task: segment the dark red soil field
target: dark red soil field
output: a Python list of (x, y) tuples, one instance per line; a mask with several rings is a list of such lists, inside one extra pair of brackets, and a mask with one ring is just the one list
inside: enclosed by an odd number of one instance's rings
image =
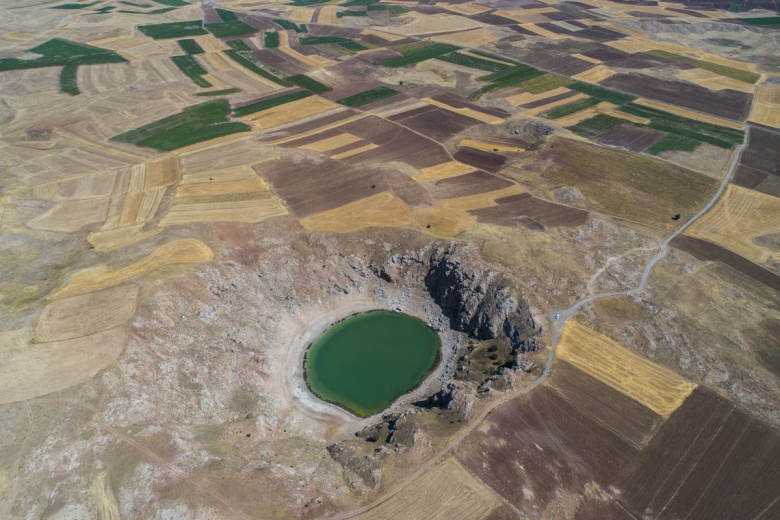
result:
[(522, 55), (521, 60), (531, 65), (537, 66), (543, 69), (567, 76), (575, 75), (590, 69), (595, 65), (593, 63), (571, 56), (548, 52), (540, 50), (535, 52), (529, 52)]
[(738, 410), (732, 403), (701, 386), (666, 420), (573, 367), (559, 361), (554, 366), (551, 382), (497, 408), (463, 442), (456, 456), (473, 472), (523, 514), (536, 519), (545, 508), (560, 504), (562, 496), (577, 497), (580, 501), (574, 517), (583, 519), (628, 518), (694, 519), (713, 518), (776, 518), (780, 508), (780, 489), (776, 486), (780, 473), (780, 436), (768, 426)]
[(494, 173), (501, 169), (508, 160), (500, 155), (466, 146), (462, 146), (453, 156), (455, 159), (466, 164)]
[(742, 155), (734, 180), (734, 184), (754, 189), (761, 192), (780, 197), (780, 133), (756, 127), (750, 127), (747, 146)]
[(631, 74), (617, 74), (603, 81), (601, 85), (640, 96), (721, 117), (737, 121), (743, 121), (747, 116), (750, 107), (751, 95), (745, 93), (727, 89), (712, 91), (694, 84), (667, 80), (647, 75)]
[(446, 104), (455, 108), (468, 108), (483, 113), (495, 116), (501, 118), (508, 118), (511, 114), (501, 109), (497, 108), (484, 107), (467, 101), (466, 100), (451, 93), (447, 93), (440, 95), (432, 96), (432, 99)]
[(641, 152), (653, 144), (666, 134), (662, 132), (647, 128), (628, 125), (619, 125), (609, 130), (598, 137), (597, 142), (607, 145), (618, 147), (635, 152)]
[(283, 129), (270, 131), (263, 134), (258, 140), (261, 142), (273, 141), (286, 138), (316, 130), (321, 127), (335, 123), (339, 121), (347, 119), (359, 113), (352, 109), (347, 109), (335, 113), (325, 114), (306, 122), (301, 123), (289, 126)]
[(588, 212), (586, 211), (542, 200), (525, 193), (495, 200), (499, 205), (468, 211), (472, 215), (476, 216), (479, 222), (498, 225), (509, 226), (520, 224), (535, 230), (542, 230), (546, 227), (575, 227), (585, 224), (588, 218)]
[(512, 182), (502, 179), (484, 171), (477, 170), (471, 173), (466, 174), (441, 180), (428, 187), (428, 191), (434, 199), (439, 200), (460, 197), (498, 190), (511, 186)]
[(432, 105), (389, 116), (388, 119), (437, 141), (441, 142), (464, 130), (483, 123), (475, 119)]
[(684, 235), (680, 235), (670, 242), (671, 246), (689, 253), (701, 261), (718, 261), (740, 272), (773, 289), (780, 291), (780, 276), (758, 265), (727, 249), (708, 241)]
[(564, 93), (553, 96), (535, 101), (527, 103), (520, 105), (524, 108), (530, 109), (546, 105), (550, 103), (562, 100), (579, 94), (578, 92), (569, 90), (569, 91)]

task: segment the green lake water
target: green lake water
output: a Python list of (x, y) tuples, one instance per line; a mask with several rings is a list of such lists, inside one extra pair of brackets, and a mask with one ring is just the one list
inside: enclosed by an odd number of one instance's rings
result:
[(421, 320), (403, 314), (386, 311), (373, 311), (348, 317), (327, 329), (309, 348), (304, 365), (307, 383), (312, 391), (322, 399), (339, 405), (362, 417), (366, 417), (385, 409), (398, 397), (418, 386), (438, 362), (440, 350), (440, 340), (438, 334)]

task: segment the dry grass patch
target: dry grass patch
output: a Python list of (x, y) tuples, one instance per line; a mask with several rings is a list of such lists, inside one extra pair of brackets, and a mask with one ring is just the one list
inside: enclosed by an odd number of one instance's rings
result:
[(33, 332), (28, 329), (0, 333), (0, 352), (3, 360), (0, 364), (0, 404), (18, 402), (57, 392), (87, 381), (106, 368), (113, 364), (125, 346), (128, 334), (124, 327), (116, 327), (111, 329), (75, 339), (44, 343), (29, 344)]
[(757, 86), (753, 104), (749, 120), (757, 123), (775, 128), (780, 128), (780, 85), (764, 83)]
[(500, 38), (487, 29), (481, 28), (457, 33), (450, 33), (431, 37), (430, 40), (469, 47), (479, 47), (488, 45), (500, 39)]
[(564, 126), (569, 127), (579, 123), (600, 114), (606, 114), (613, 115), (618, 106), (608, 102), (601, 102), (599, 104), (563, 117), (556, 119), (555, 122)]
[(471, 29), (486, 26), (483, 23), (461, 16), (444, 13), (433, 15), (429, 15), (413, 12), (408, 15), (416, 19), (412, 22), (401, 26), (393, 27), (393, 32), (409, 36), (421, 34), (429, 34)]
[(314, 150), (321, 152), (325, 152), (361, 141), (361, 138), (348, 133), (343, 133), (336, 136), (301, 146), (298, 148)]
[(27, 225), (32, 228), (51, 231), (74, 232), (87, 225), (103, 222), (107, 215), (109, 204), (109, 198), (91, 198), (60, 203), (41, 215), (29, 221)]
[(466, 107), (461, 108), (457, 108), (431, 98), (424, 98), (422, 101), (441, 108), (490, 124), (497, 124), (501, 123), (505, 120), (496, 116)]
[(696, 68), (681, 71), (676, 74), (676, 78), (701, 86), (710, 90), (716, 91), (726, 89), (736, 90), (750, 94), (754, 92), (754, 85), (734, 79), (702, 69)]
[(555, 89), (537, 94), (534, 94), (530, 92), (521, 92), (521, 93), (506, 97), (505, 100), (515, 105), (521, 105), (556, 96), (570, 92), (570, 90), (564, 87), (560, 87)]
[[(317, 115), (330, 110), (344, 108), (333, 102), (317, 96), (311, 96), (298, 100), (294, 101), (243, 117), (244, 121), (252, 125), (254, 129), (265, 129), (287, 124)], [(345, 121), (339, 121), (338, 126), (345, 124)], [(325, 130), (323, 129), (318, 129), (315, 133)], [(294, 138), (300, 138), (304, 135), (299, 135)]]
[(321, 8), (318, 17), (317, 22), (321, 24), (332, 25), (340, 25), (340, 20), (337, 15), (338, 9), (335, 5), (326, 5)]
[(668, 369), (639, 356), (607, 337), (589, 328), (570, 320), (561, 332), (559, 343), (556, 352), (556, 358), (563, 360), (666, 418), (680, 406), (697, 385)]
[(106, 252), (122, 248), (132, 244), (137, 243), (160, 233), (161, 229), (155, 229), (147, 231), (140, 230), (144, 225), (144, 223), (134, 225), (112, 229), (103, 230), (90, 233), (87, 238), (88, 242), (92, 245), (95, 250), (99, 252)]
[(160, 226), (185, 225), (195, 223), (230, 222), (257, 223), (272, 217), (286, 215), (288, 211), (280, 200), (269, 193), (263, 193), (249, 200), (202, 202), (188, 202), (184, 201), (176, 203), (160, 222)]
[(426, 471), (400, 493), (355, 518), (362, 520), (390, 520), (400, 519), (413, 520), (444, 519), (457, 518), (463, 520), (480, 520), (488, 517), (492, 511), (501, 506), (501, 501), (493, 491), (473, 475), (454, 458), (450, 457)]
[(576, 53), (578, 54), (573, 54), (572, 57), (585, 61), (596, 64), (600, 64), (603, 63), (602, 60), (586, 56), (582, 54)]
[(537, 107), (526, 109), (523, 113), (523, 115), (530, 116), (536, 116), (549, 111), (557, 107), (566, 105), (589, 98), (589, 96), (585, 94), (577, 94), (577, 95), (556, 101)]
[(308, 230), (343, 232), (348, 232), (372, 226), (387, 227), (405, 227), (414, 223), (414, 218), (411, 212), (404, 202), (390, 192), (384, 192), (347, 204), (338, 208), (304, 218), (300, 220), (301, 225)]
[(597, 65), (597, 66), (578, 74), (571, 76), (575, 79), (590, 83), (598, 83), (616, 74), (616, 72), (604, 65)]
[(197, 263), (209, 261), (213, 258), (213, 252), (208, 246), (196, 239), (180, 239), (165, 244), (144, 258), (118, 270), (100, 273), (89, 273), (79, 274), (70, 279), (65, 286), (51, 295), (48, 299), (55, 299), (84, 294), (119, 285), (138, 276), (144, 275), (154, 270), (167, 265), (186, 263)]
[(461, 4), (440, 4), (441, 6), (450, 11), (460, 14), (464, 15), (469, 16), (492, 10), (490, 7), (483, 6), (472, 3), (463, 3)]
[(422, 169), (419, 173), (413, 176), (413, 179), (419, 183), (428, 183), (473, 172), (475, 169), (474, 167), (457, 161), (452, 161)]
[(569, 38), (569, 36), (562, 34), (555, 33), (539, 26), (533, 23), (525, 23), (521, 26), (537, 35), (554, 40), (558, 40), (565, 39)]
[(268, 184), (262, 179), (257, 176), (251, 179), (247, 179), (224, 181), (209, 181), (194, 183), (182, 184), (176, 189), (176, 198), (197, 197), (215, 197), (223, 195), (229, 195), (262, 192), (267, 192), (269, 188)]
[(90, 493), (95, 501), (99, 514), (100, 520), (120, 520), (120, 514), (117, 500), (111, 488), (107, 475), (107, 469), (99, 473), (90, 487)]
[(753, 239), (768, 234), (780, 232), (780, 198), (735, 185), (729, 185), (725, 193), (713, 208), (686, 230), (686, 234), (716, 243), (756, 263), (764, 263), (770, 260), (780, 260), (780, 253), (769, 248), (754, 244)]
[(292, 58), (313, 68), (325, 68), (336, 64), (336, 62), (318, 55), (305, 55), (291, 48), (289, 44), (289, 34), (285, 31), (278, 31), (280, 42), (278, 49)]
[(115, 327), (128, 321), (134, 316), (138, 288), (134, 285), (126, 285), (82, 295), (65, 298), (49, 303), (44, 309), (37, 322), (34, 334), (35, 342), (47, 342), (71, 339), (88, 335)]

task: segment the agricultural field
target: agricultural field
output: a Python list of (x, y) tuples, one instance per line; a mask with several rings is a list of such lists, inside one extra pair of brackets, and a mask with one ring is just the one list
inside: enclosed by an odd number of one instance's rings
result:
[[(281, 0), (210, 2), (185, 0), (60, 0), (44, 4), (26, 1), (0, 7), (5, 25), (0, 34), (0, 411), (0, 518), (268, 518), (657, 519), (780, 518), (780, 313), (780, 43), (772, 0), (745, 3), (508, 1)], [(324, 331), (347, 316), (374, 310), (393, 310), (423, 321), (441, 341), (436, 363), (420, 384), (375, 415), (362, 418), (317, 397), (307, 386), (306, 350)]]

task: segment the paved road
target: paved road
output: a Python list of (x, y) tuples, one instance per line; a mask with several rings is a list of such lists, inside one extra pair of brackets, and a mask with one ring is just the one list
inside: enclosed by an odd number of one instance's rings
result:
[(668, 254), (668, 244), (675, 238), (681, 234), (697, 220), (713, 207), (720, 198), (731, 180), (740, 158), (748, 142), (749, 129), (751, 125), (747, 124), (743, 142), (736, 151), (727, 173), (717, 191), (708, 203), (698, 212), (665, 239), (662, 243), (661, 251), (650, 260), (644, 270), (639, 285), (633, 288), (620, 291), (605, 292), (583, 298), (579, 300), (569, 308), (565, 310), (554, 311), (550, 317), (553, 334), (550, 349), (543, 373), (534, 385), (542, 382), (548, 378), (551, 372), (555, 351), (557, 347), (560, 333), (567, 320), (586, 304), (602, 298), (621, 295), (631, 295), (636, 294), (644, 290), (652, 268)]

